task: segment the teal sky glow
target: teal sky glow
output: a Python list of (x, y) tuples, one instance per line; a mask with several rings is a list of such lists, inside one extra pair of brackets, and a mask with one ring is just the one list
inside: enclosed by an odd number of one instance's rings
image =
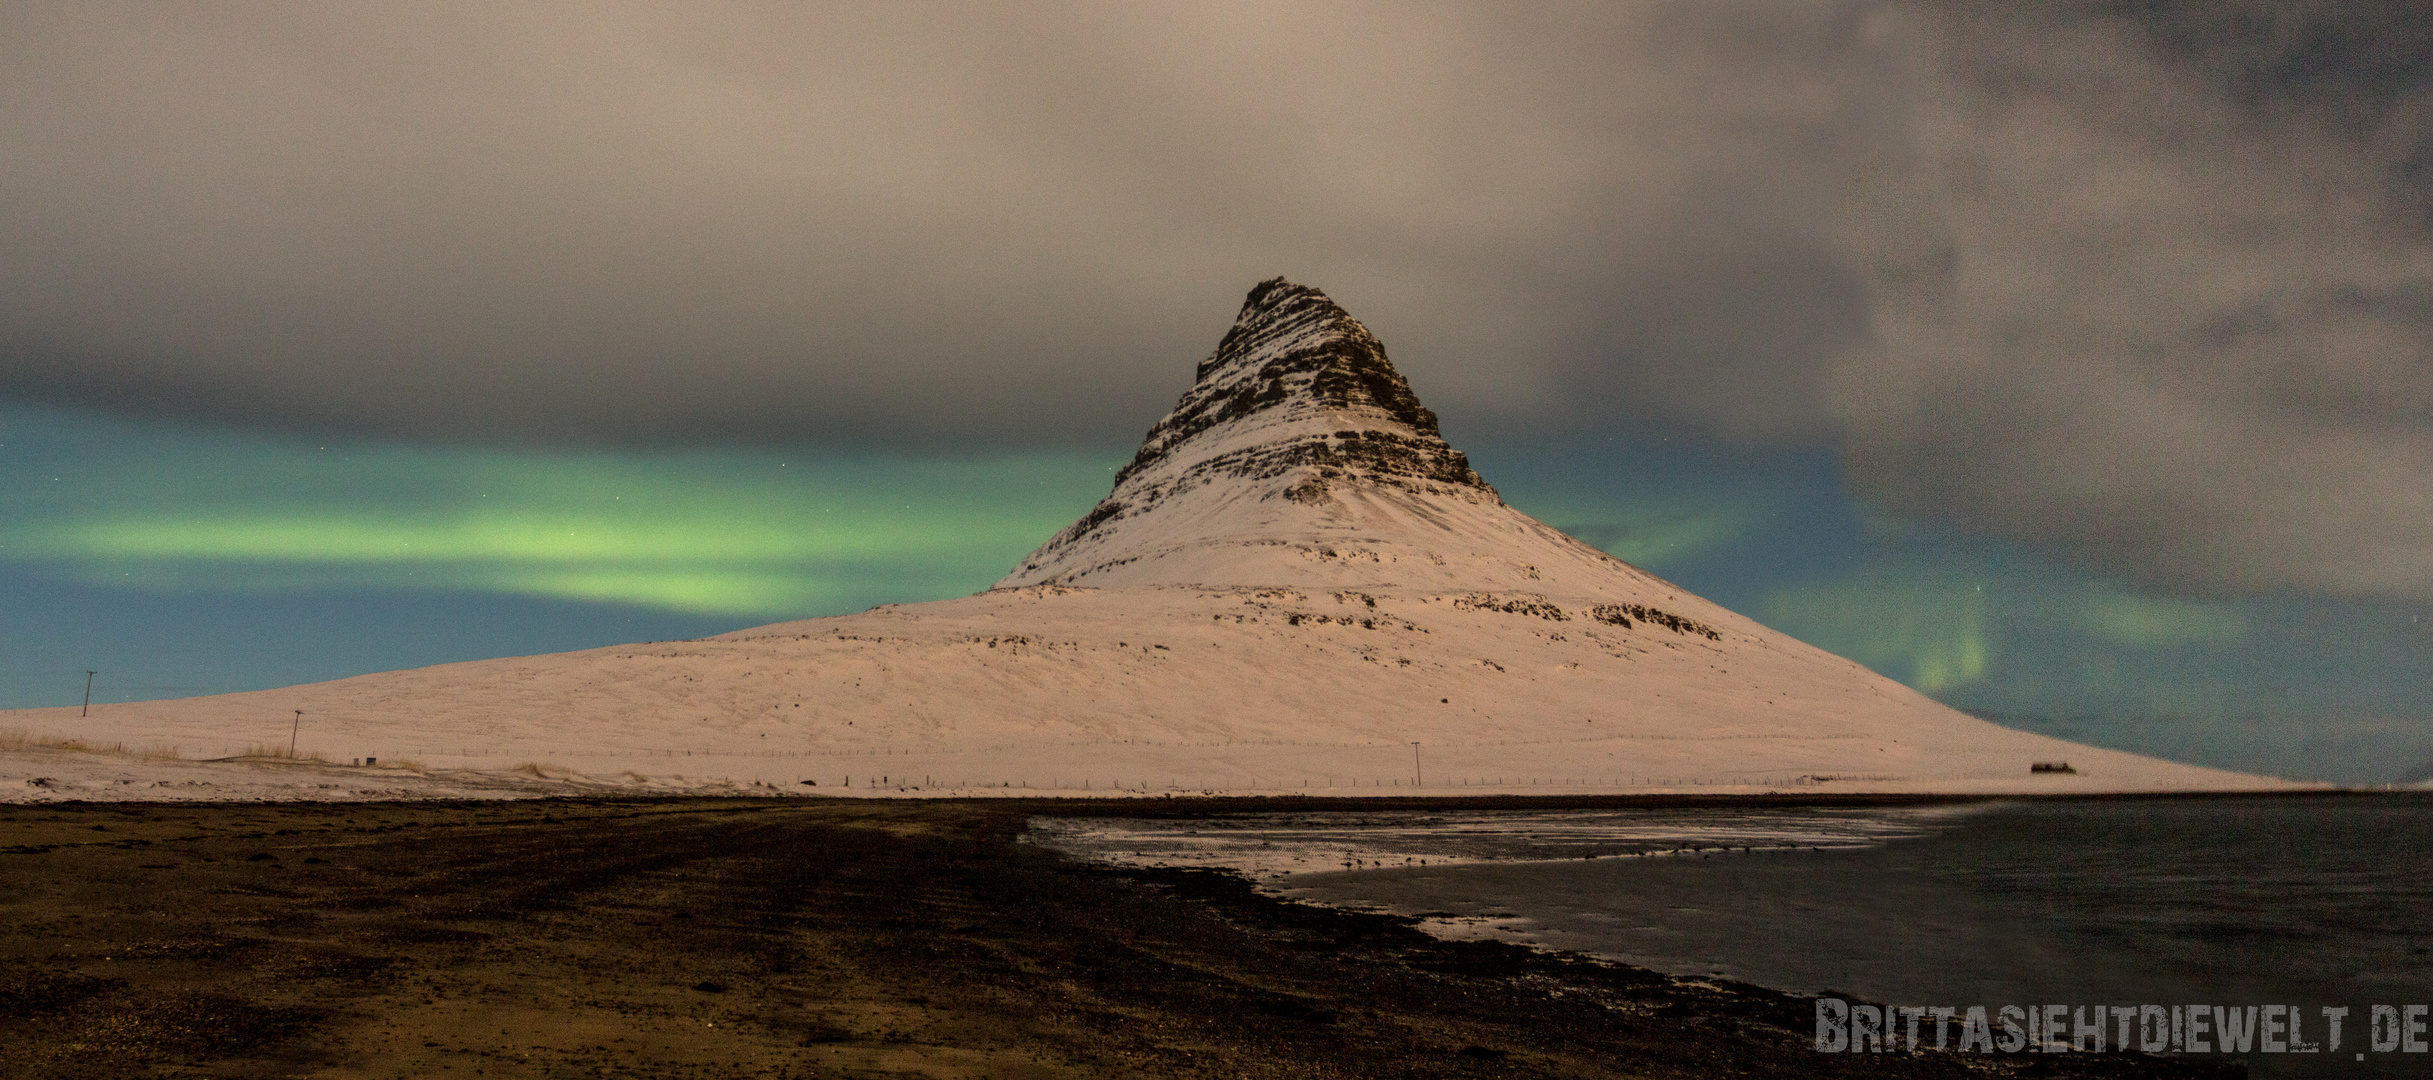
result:
[[(1105, 494), (1123, 451), (912, 457), (759, 450), (564, 452), (337, 443), (125, 423), (67, 411), (0, 411), (0, 598), (22, 615), (0, 627), (0, 706), (72, 702), (87, 667), (110, 673), (96, 684), (105, 700), (234, 690), (454, 660), (687, 636), (980, 591)], [(1512, 505), (1726, 605), (1951, 703), (2031, 727), (2214, 763), (2353, 779), (2423, 756), (2432, 671), (2422, 613), (2404, 605), (2158, 596), (2017, 549), (1886, 519), (1847, 499), (1829, 460), (1608, 442), (1558, 453), (1534, 446), (1481, 446), (1471, 456)]]

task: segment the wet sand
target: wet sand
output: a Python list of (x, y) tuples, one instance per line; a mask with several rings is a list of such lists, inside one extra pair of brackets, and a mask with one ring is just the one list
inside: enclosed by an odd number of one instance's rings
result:
[(1401, 919), (1282, 904), (1221, 873), (1084, 867), (1017, 839), (1036, 813), (1168, 815), (1285, 807), (1286, 800), (1050, 803), (728, 800), (456, 803), (16, 806), (0, 808), (0, 1053), (14, 1075), (50, 1077), (953, 1077), (1964, 1076), (2234, 1076), (2217, 1065), (2106, 1055), (1817, 1055), (1808, 1046), (1814, 1015), (1805, 1001), (1753, 987), (1679, 982), (1650, 972), (1485, 942), (1437, 942)]

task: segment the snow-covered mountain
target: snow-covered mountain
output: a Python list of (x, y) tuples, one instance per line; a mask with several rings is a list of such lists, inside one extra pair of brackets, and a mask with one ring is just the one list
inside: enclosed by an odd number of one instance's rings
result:
[[(762, 627), (706, 639), (440, 666), (279, 690), (98, 708), (79, 733), (208, 753), (285, 738), (302, 709), (301, 747), (342, 761), (366, 755), (493, 771), (532, 761), (610, 779), (760, 782), (818, 792), (1050, 792), (1171, 791), (1482, 794), (1686, 790), (2057, 791), (2255, 788), (2278, 782), (2077, 745), (1986, 723), (1719, 607), (1512, 510), (1449, 444), (1371, 333), (1320, 292), (1277, 279), (1257, 286), (1189, 392), (1152, 430), (1105, 500), (979, 596)], [(0, 726), (68, 730), (53, 709), (0, 717)]]

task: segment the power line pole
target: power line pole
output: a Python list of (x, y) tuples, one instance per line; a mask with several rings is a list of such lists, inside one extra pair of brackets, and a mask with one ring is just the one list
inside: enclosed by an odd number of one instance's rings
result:
[(291, 730), (291, 741), (290, 754), (291, 758), (295, 756), (297, 741), (297, 735), (300, 730), (300, 720), (303, 710), (295, 710), (295, 718)]
[(1414, 757), (1415, 787), (1424, 786), (1424, 776), (1421, 765), (1420, 750), (1420, 744), (1417, 740), (1410, 743), (1413, 748)]
[(84, 702), (80, 717), (88, 717), (93, 679), (97, 672), (87, 669), (88, 681), (85, 691)]

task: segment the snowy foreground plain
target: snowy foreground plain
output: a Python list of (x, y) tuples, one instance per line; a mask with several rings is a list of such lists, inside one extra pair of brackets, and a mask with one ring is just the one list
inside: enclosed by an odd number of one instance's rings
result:
[[(1449, 445), (1368, 331), (1314, 289), (1263, 283), (1175, 411), (1157, 425), (1106, 501), (981, 595), (766, 626), (704, 639), (465, 663), (216, 697), (0, 713), (0, 801), (497, 798), (626, 792), (887, 796), (1429, 795), (1826, 792), (2065, 793), (2254, 790), (2307, 786), (2089, 747), (1989, 724), (1706, 601), (1510, 509)], [(308, 763), (246, 753), (289, 745)]]
[[(32, 749), (0, 753), (0, 799), (489, 798), (630, 790), (875, 796), (1257, 794), (1406, 795), (1820, 791), (1996, 793), (2262, 789), (2278, 782), (2071, 744), (1974, 720), (1845, 661), (1707, 608), (1722, 642), (1656, 629), (1591, 628), (1488, 608), (1459, 594), (1162, 587), (1098, 590), (1046, 586), (752, 630), (710, 639), (443, 666), (249, 694), (99, 707), (81, 722), (73, 709), (18, 712), (0, 724), (213, 758), (284, 741), (298, 709), (305, 713), (297, 748), (341, 762), (148, 760), (136, 755)], [(2039, 761), (2069, 761), (2075, 774), (2030, 773)], [(363, 756), (415, 767), (351, 768)]]

